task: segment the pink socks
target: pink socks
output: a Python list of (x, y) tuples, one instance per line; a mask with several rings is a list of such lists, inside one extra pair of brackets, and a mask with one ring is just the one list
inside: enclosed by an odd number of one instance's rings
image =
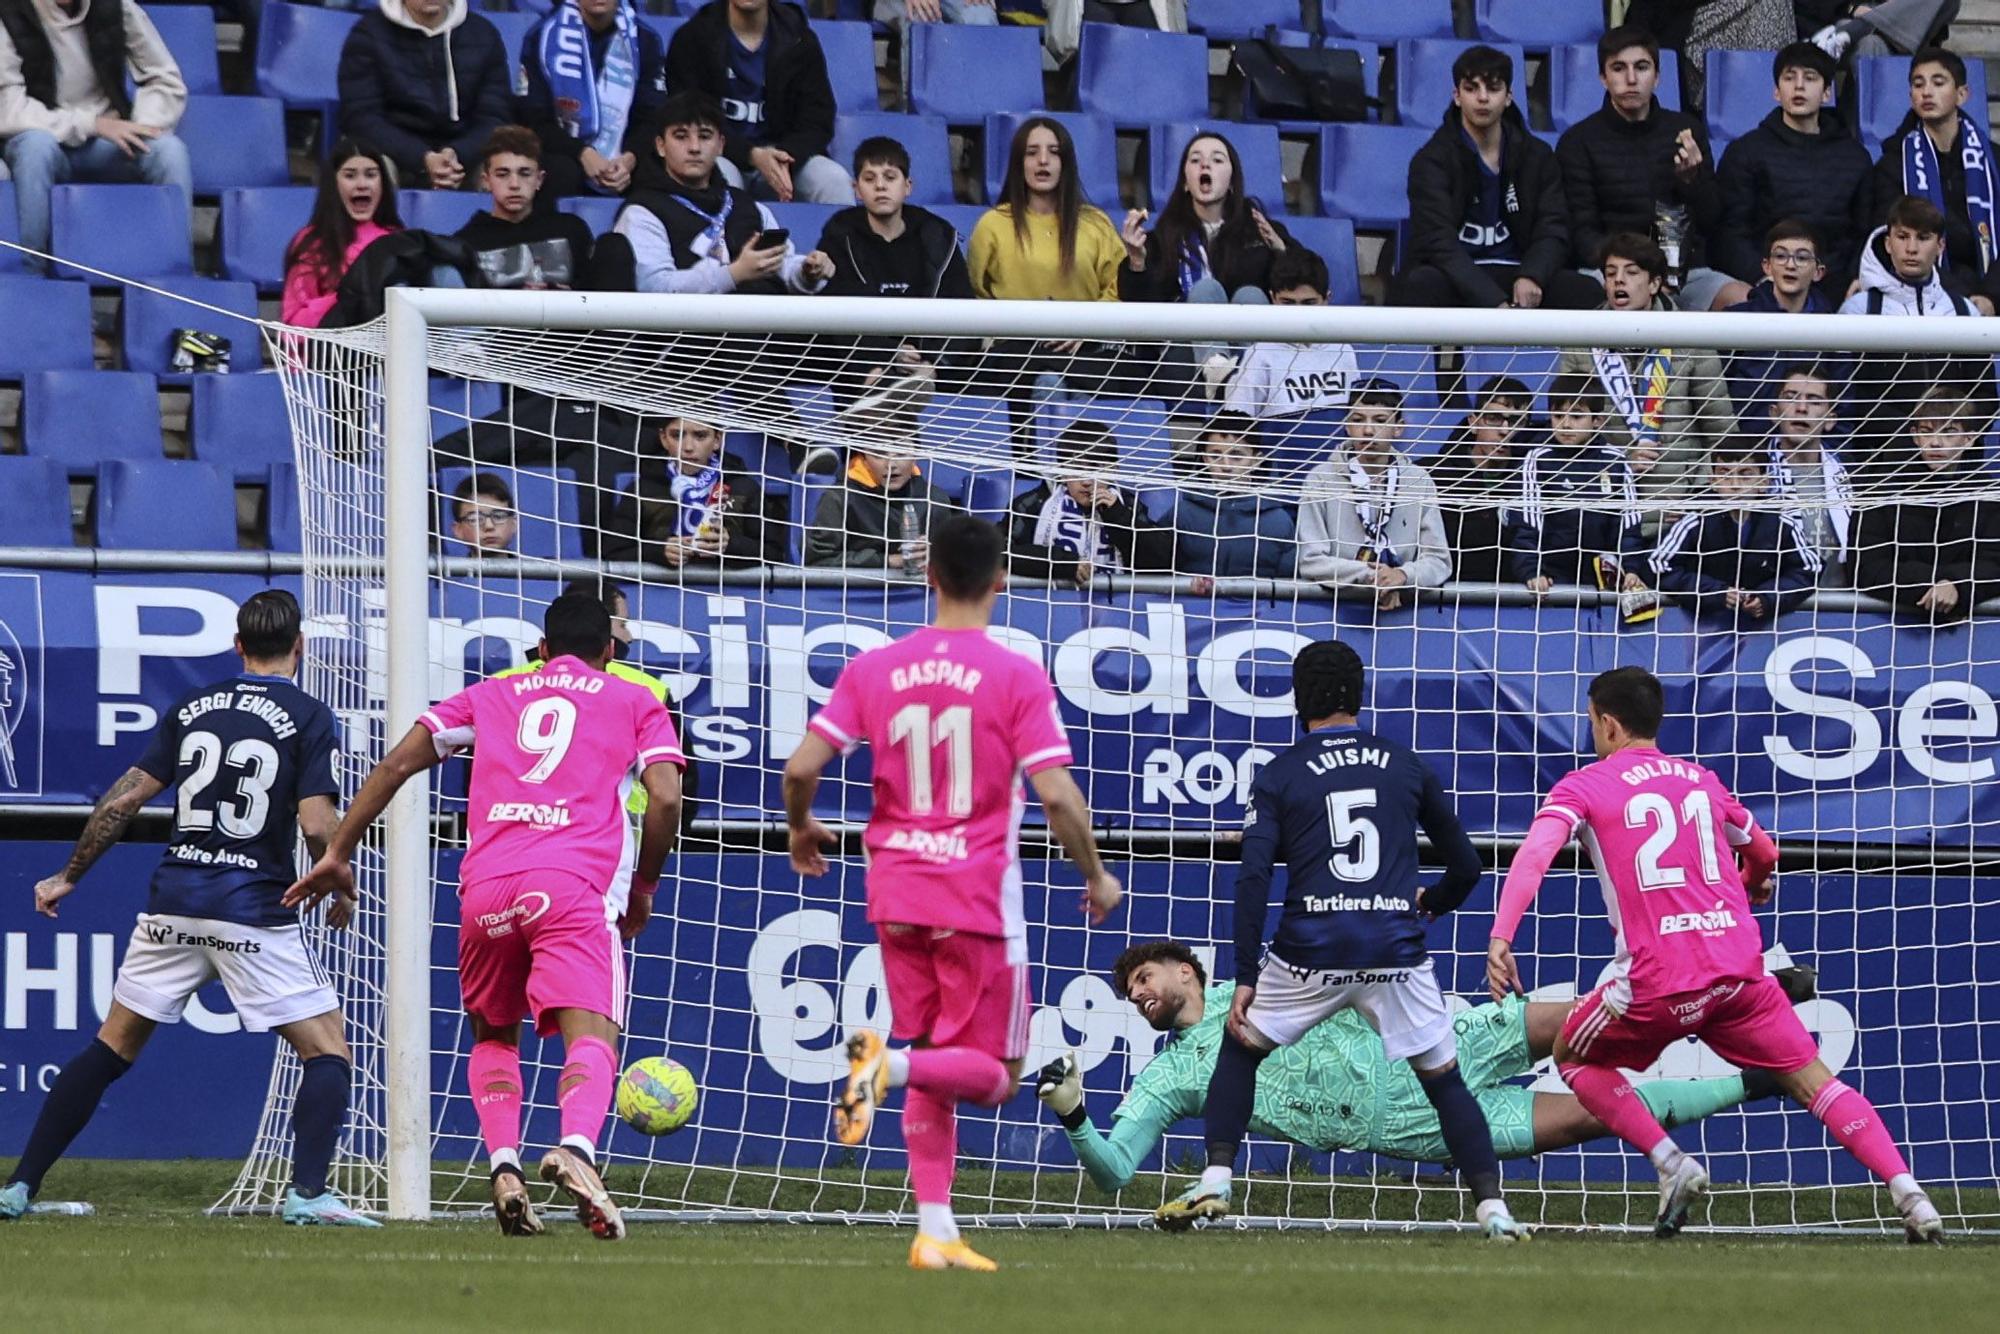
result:
[(998, 1107), (1013, 1094), (1014, 1086), (1003, 1063), (990, 1055), (970, 1048), (914, 1048), (908, 1052), (909, 1070), (907, 1085), (910, 1090), (934, 1094), (950, 1103), (967, 1102), (986, 1107)]
[(611, 1047), (598, 1037), (583, 1037), (569, 1044), (558, 1085), (562, 1142), (566, 1145), (583, 1148), (594, 1158), (597, 1137), (602, 1128), (616, 1089), (616, 1056)]
[(1861, 1164), (1886, 1184), (1908, 1174), (1906, 1162), (1869, 1100), (1836, 1078), (1824, 1085), (1807, 1108)]
[(955, 1173), (956, 1141), (954, 1100), (912, 1085), (906, 1092), (903, 1120), (903, 1132), (913, 1193), (919, 1204), (948, 1205)]
[(468, 1060), (468, 1083), (484, 1142), (489, 1154), (517, 1155), (521, 1141), (522, 1081), (518, 1046), (497, 1041), (487, 1041), (474, 1044)]
[(1649, 1157), (1664, 1139), (1671, 1143), (1664, 1129), (1621, 1072), (1614, 1068), (1576, 1063), (1560, 1065), (1560, 1072), (1582, 1106), (1617, 1136)]

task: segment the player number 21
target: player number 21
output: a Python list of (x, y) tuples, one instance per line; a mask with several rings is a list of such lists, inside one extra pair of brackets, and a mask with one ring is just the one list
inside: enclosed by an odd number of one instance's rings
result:
[(1642, 891), (1684, 887), (1688, 875), (1683, 867), (1663, 866), (1660, 860), (1676, 843), (1683, 827), (1696, 833), (1704, 884), (1715, 885), (1721, 878), (1712, 806), (1708, 793), (1698, 788), (1688, 792), (1681, 805), (1677, 824), (1675, 809), (1665, 796), (1651, 792), (1638, 793), (1629, 800), (1625, 809), (1625, 826), (1634, 830), (1651, 824), (1652, 831), (1638, 849), (1635, 860)]
[(539, 784), (547, 780), (560, 765), (574, 739), (577, 716), (574, 702), (558, 696), (533, 701), (521, 712), (518, 727), (517, 744), (523, 752), (538, 757), (537, 762), (520, 779), (525, 783)]
[(930, 814), (934, 808), (933, 751), (936, 746), (947, 746), (947, 814), (956, 817), (972, 814), (972, 780), (971, 707), (963, 705), (949, 706), (934, 716), (928, 705), (910, 703), (891, 716), (889, 728), (890, 742), (905, 747), (909, 770), (909, 799), (914, 814)]

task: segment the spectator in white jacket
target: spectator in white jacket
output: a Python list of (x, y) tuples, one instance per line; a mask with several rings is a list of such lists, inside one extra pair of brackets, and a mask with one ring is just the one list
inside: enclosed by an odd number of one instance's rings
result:
[(1405, 589), (1441, 586), (1451, 575), (1451, 561), (1436, 490), (1428, 474), (1397, 447), (1402, 428), (1400, 391), (1389, 380), (1363, 380), (1350, 398), (1345, 437), (1328, 460), (1306, 476), (1298, 522), (1298, 576), (1328, 584), (1373, 587), (1379, 610), (1392, 611), (1403, 606)]
[[(185, 109), (187, 89), (174, 58), (136, 0), (0, 0), (0, 139), (5, 139), (4, 158), (15, 185), (22, 244), (47, 254), (51, 236), (50, 203), (52, 186), (73, 181), (133, 182), (176, 186), (192, 209), (192, 181), (187, 147), (172, 132)], [(30, 256), (29, 267), (46, 272), (46, 262)], [(125, 91), (128, 73), (136, 92)]]
[(1946, 245), (1946, 219), (1936, 205), (1921, 196), (1905, 195), (1892, 206), (1885, 226), (1875, 229), (1861, 259), (1859, 285), (1840, 307), (1840, 314), (1940, 315), (1978, 315), (1977, 308), (1947, 290), (1938, 271)]

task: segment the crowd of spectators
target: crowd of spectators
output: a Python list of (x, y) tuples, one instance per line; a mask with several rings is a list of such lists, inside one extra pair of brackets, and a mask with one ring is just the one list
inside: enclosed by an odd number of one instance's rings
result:
[[(859, 427), (812, 514), (789, 514), (713, 423), (686, 416), (646, 425), (632, 475), (593, 518), (599, 555), (683, 568), (785, 560), (795, 525), (806, 565), (920, 571), (932, 518), (966, 498), (931, 486), (915, 407), (935, 389), (1007, 396), (1018, 443), (1047, 402), (1170, 387), (1184, 488), (1124, 486), (1116, 433), (1081, 416), (1043, 442), (1047, 479), (1013, 496), (1007, 522), (1016, 572), (1084, 585), (1102, 573), (1291, 577), (1369, 588), (1384, 611), (1450, 579), (1615, 591), (1633, 620), (1668, 596), (1709, 615), (1766, 620), (1815, 588), (1860, 587), (1936, 617), (1962, 615), (2000, 574), (2000, 509), (1979, 503), (1870, 505), (1871, 490), (1988, 485), (1984, 444), (1997, 404), (1984, 359), (1657, 347), (1564, 350), (1540, 394), (1514, 375), (1461, 386), (1464, 420), (1433, 455), (1398, 381), (1364, 374), (1354, 347), (1323, 343), (1202, 344), (1139, 366), (1133, 348), (1066, 338), (1029, 342), (877, 336), (824, 341), (840, 418)], [(317, 326), (392, 269), (360, 265), (364, 252), (399, 233), (398, 187), (483, 190), (491, 201), (442, 246), (412, 252), (428, 281), (490, 287), (935, 298), (1317, 305), (1330, 299), (1329, 267), (1248, 189), (1237, 150), (1223, 134), (1195, 133), (1162, 202), (1115, 217), (1089, 201), (1076, 145), (1058, 117), (1027, 116), (1007, 144), (1001, 189), (969, 234), (914, 204), (910, 152), (879, 135), (833, 159), (835, 104), (824, 52), (802, 6), (777, 0), (709, 0), (664, 40), (627, 0), (564, 0), (529, 32), (514, 68), (495, 27), (463, 0), (380, 0), (356, 22), (339, 57), (338, 140), (322, 166), (313, 214), (287, 248), (282, 317)], [(1666, 24), (1698, 103), (1706, 50), (1771, 47), (1772, 111), (1716, 159), (1702, 118), (1660, 104), (1661, 43), (1634, 22), (1598, 42), (1603, 105), (1549, 145), (1527, 127), (1508, 55), (1476, 44), (1457, 57), (1450, 105), (1408, 169), (1409, 222), (1386, 299), (1407, 306), (1991, 317), (2000, 294), (2000, 183), (1961, 57), (1934, 45), (1913, 50), (1909, 115), (1873, 159), (1833, 96), (1845, 58), (1920, 43), (1939, 23), (1939, 0), (1894, 0), (1872, 8), (1827, 7), (1809, 42), (1792, 40), (1808, 5), (1632, 5), (1631, 18)], [(50, 187), (66, 180), (134, 180), (192, 189), (187, 149), (175, 135), (187, 89), (156, 28), (132, 0), (10, 0), (0, 6), (0, 133), (27, 246), (48, 249)], [(1052, 0), (1044, 40), (1061, 61), (1084, 21), (1185, 30), (1180, 0)], [(504, 479), (480, 472), (452, 494), (451, 535), (471, 550), (507, 551), (519, 532)], [(897, 34), (921, 23), (993, 23), (994, 0), (879, 0), (876, 17)], [(795, 244), (772, 204), (841, 204), (813, 246)], [(616, 221), (602, 237), (555, 203), (578, 194), (616, 199)]]

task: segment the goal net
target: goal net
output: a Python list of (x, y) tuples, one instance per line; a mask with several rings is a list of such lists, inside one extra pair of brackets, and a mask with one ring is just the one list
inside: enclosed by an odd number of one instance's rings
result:
[[(300, 465), (309, 689), (340, 713), (350, 789), (428, 703), (532, 653), (543, 609), (568, 580), (610, 578), (628, 600), (626, 660), (664, 679), (698, 769), (689, 830), (668, 866), (651, 926), (631, 948), (623, 1060), (666, 1054), (694, 1072), (701, 1103), (685, 1130), (656, 1139), (608, 1125), (607, 1181), (639, 1216), (872, 1220), (912, 1214), (894, 1105), (863, 1148), (837, 1146), (828, 1115), (848, 1032), (889, 1022), (857, 836), (869, 810), (865, 751), (829, 771), (818, 813), (849, 836), (830, 876), (805, 882), (785, 862), (777, 774), (847, 657), (924, 623), (923, 538), (933, 514), (967, 508), (1006, 529), (1012, 570), (993, 633), (1050, 667), (1100, 836), (1129, 890), (1122, 913), (1092, 928), (1031, 804), (1022, 855), (1036, 1000), (1029, 1069), (1075, 1048), (1094, 1124), (1177, 1122), (1158, 1144), (1143, 1134), (1122, 1191), (1092, 1183), (1063, 1129), (1026, 1088), (999, 1110), (961, 1113), (960, 1212), (1007, 1225), (1114, 1225), (1142, 1219), (1199, 1166), (1202, 1067), (1182, 1049), (1146, 1080), (1163, 1039), (1112, 987), (1111, 964), (1132, 942), (1183, 940), (1227, 982), (1236, 852), (1249, 782), (1296, 735), (1287, 666), (1300, 645), (1334, 635), (1357, 646), (1370, 672), (1364, 725), (1416, 747), (1439, 773), (1491, 867), (1479, 892), (1428, 936), (1476, 1085), (1558, 1096), (1495, 1095), (1517, 1140), (1574, 1114), (1542, 1051), (1484, 1005), (1483, 955), (1499, 877), (1547, 787), (1590, 756), (1582, 688), (1610, 665), (1645, 665), (1668, 686), (1664, 748), (1710, 764), (1777, 836), (1786, 858), (1775, 905), (1758, 913), (1770, 967), (1816, 969), (1818, 994), (1797, 1006), (1829, 1066), (1878, 1105), (1942, 1211), (1959, 1226), (1994, 1226), (1999, 1029), (1975, 988), (2000, 974), (2000, 787), (1994, 784), (2000, 621), (1969, 610), (2000, 587), (2000, 491), (1988, 469), (2000, 335), (1986, 321), (1043, 305), (397, 292), (386, 327), (276, 337)], [(318, 938), (341, 981), (362, 1078), (335, 1185), (392, 1215), (473, 1213), (487, 1200), (453, 966), (468, 767), (439, 767), (364, 845), (357, 926)], [(1254, 1138), (1244, 1215), (1298, 1225), (1453, 1225), (1471, 1207), (1397, 1083), (1349, 1044), (1312, 1063), (1301, 1099), (1259, 1113), (1306, 1143)], [(1764, 1096), (1674, 1130), (1714, 1174), (1713, 1227), (1894, 1227), (1891, 1204), (1804, 1111)], [(1649, 1225), (1657, 1200), (1645, 1161), (1605, 1137), (1505, 1164), (1517, 1214), (1544, 1225)], [(1565, 1002), (1598, 984), (1614, 951), (1593, 875), (1559, 863), (1517, 945), (1534, 1001)], [(258, 1141), (225, 1208), (268, 1206), (284, 1187), (295, 1067), (281, 1052)], [(556, 1053), (527, 1040), (529, 1148), (556, 1140)], [(1674, 1044), (1643, 1079), (1722, 1079), (1734, 1072), (1702, 1044)]]

